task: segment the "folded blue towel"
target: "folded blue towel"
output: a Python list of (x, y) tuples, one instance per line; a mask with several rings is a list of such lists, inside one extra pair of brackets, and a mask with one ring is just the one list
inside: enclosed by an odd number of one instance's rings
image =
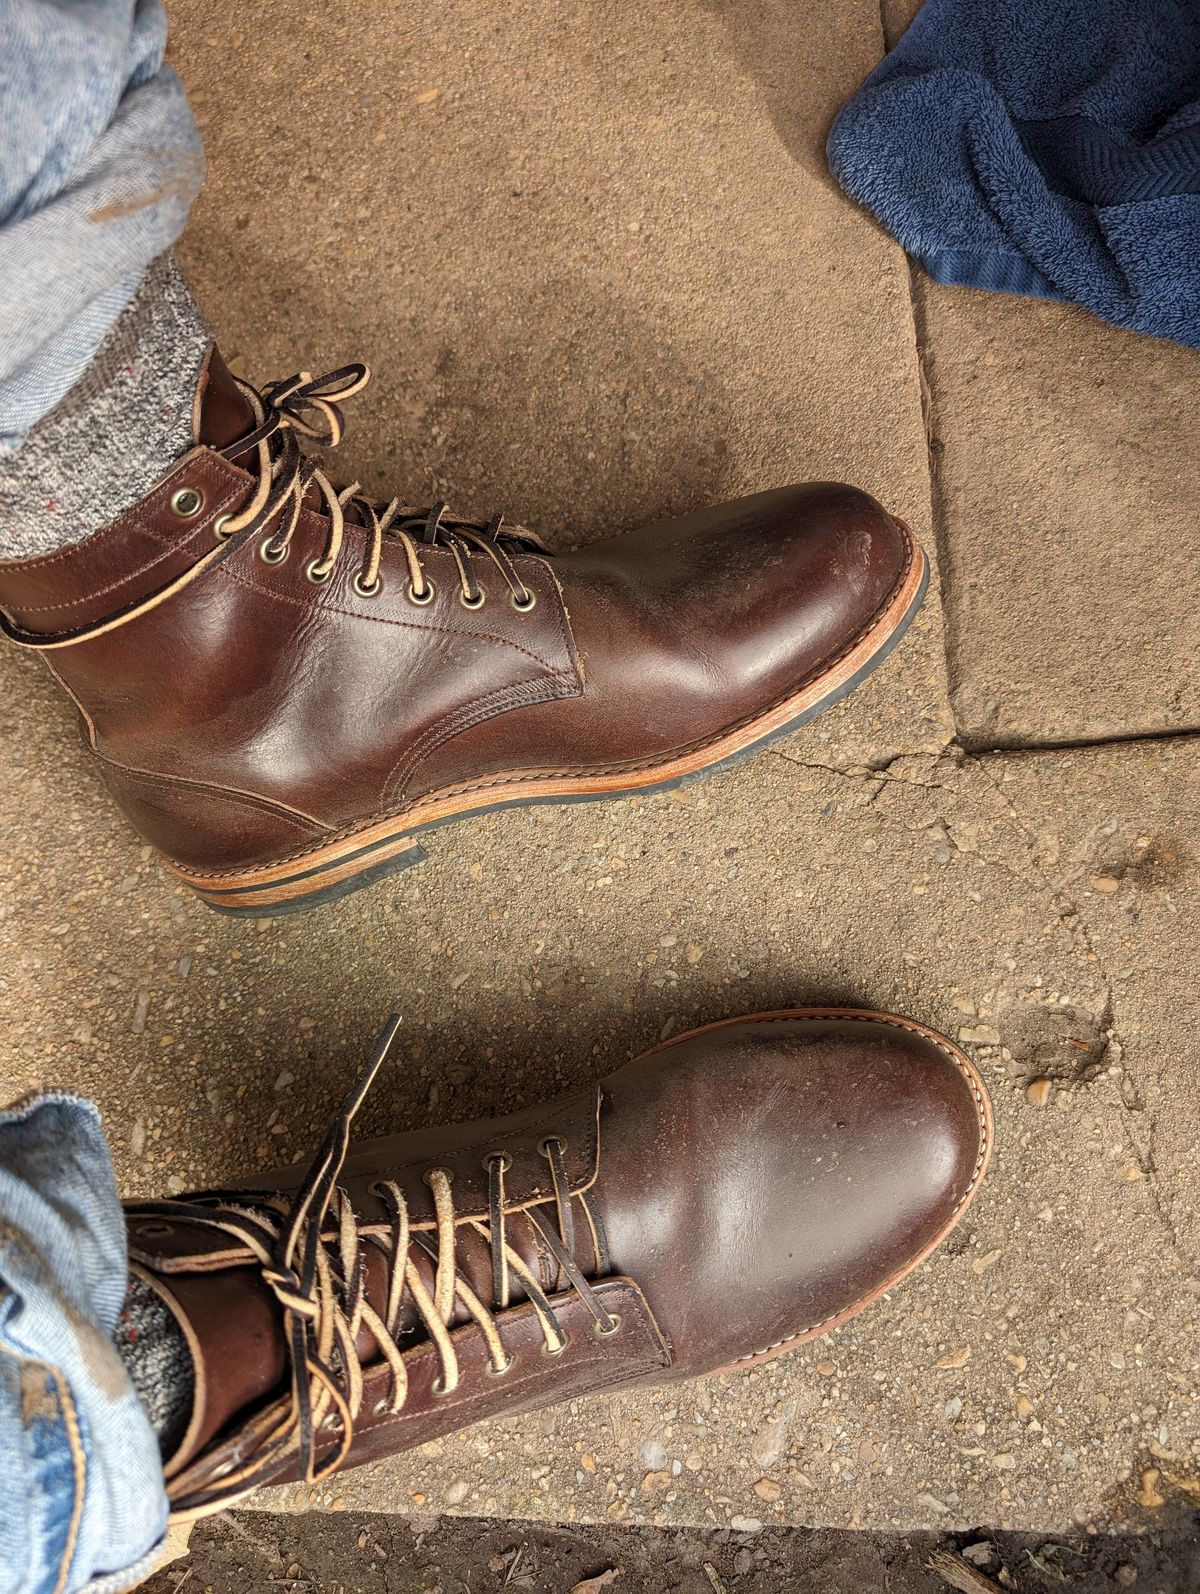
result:
[(1076, 302), (1116, 325), (1200, 347), (1200, 0), (927, 0), (905, 36), (838, 115), (827, 144), (831, 170), (846, 191), (870, 209), (933, 278), (941, 282)]

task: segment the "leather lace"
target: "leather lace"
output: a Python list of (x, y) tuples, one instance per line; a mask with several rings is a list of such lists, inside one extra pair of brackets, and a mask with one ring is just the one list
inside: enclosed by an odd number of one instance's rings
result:
[(506, 527), (502, 514), (483, 522), (452, 514), (444, 501), (425, 510), (403, 505), (397, 497), (381, 508), (361, 493), (358, 481), (337, 489), (313, 457), (301, 453), (301, 435), (322, 446), (337, 447), (345, 431), (341, 403), (361, 391), (370, 378), (366, 365), (355, 363), (318, 377), (303, 371), (259, 390), (235, 377), (256, 418), (253, 429), (218, 452), (233, 462), (253, 449), (257, 452), (257, 482), (251, 499), (239, 513), (224, 520), (221, 534), (227, 538), (249, 528), (260, 529), (281, 517), (260, 551), (267, 563), (277, 563), (288, 557), (307, 491), (315, 488), (329, 526), (323, 551), (305, 567), (309, 578), (318, 584), (330, 578), (343, 548), (347, 522), (364, 529), (364, 556), (355, 583), (362, 596), (378, 593), (385, 537), (400, 542), (408, 565), (408, 596), (419, 605), (434, 595), (420, 559), (423, 548), (446, 547), (455, 561), (462, 601), (467, 608), (481, 608), (486, 595), (474, 571), (473, 558), (483, 556), (495, 566), (518, 610), (531, 608), (535, 600), (509, 556), (506, 542), (519, 551), (548, 551), (538, 538), (522, 527)]
[[(426, 1175), (436, 1211), (435, 1238), (412, 1230), (405, 1198), (396, 1182), (382, 1178), (370, 1187), (386, 1209), (387, 1222), (363, 1233), (349, 1197), (337, 1183), (350, 1143), (350, 1127), (398, 1033), (400, 1019), (394, 1016), (357, 1079), (293, 1199), (234, 1193), (135, 1205), (137, 1219), (179, 1220), (229, 1236), (255, 1261), (282, 1311), (290, 1391), (267, 1410), (232, 1464), (208, 1467), (202, 1454), (167, 1484), (174, 1519), (194, 1518), (225, 1509), (274, 1477), (293, 1460), (303, 1480), (314, 1484), (338, 1470), (350, 1452), (364, 1400), (364, 1372), (355, 1347), (361, 1328), (369, 1329), (389, 1374), (387, 1393), (370, 1408), (373, 1419), (402, 1412), (408, 1393), (408, 1371), (399, 1342), (404, 1308), (410, 1300), (440, 1363), (434, 1394), (449, 1394), (460, 1385), (461, 1372), (450, 1326), (459, 1305), (483, 1334), (491, 1372), (502, 1375), (512, 1364), (496, 1314), (508, 1307), (514, 1275), (539, 1321), (545, 1355), (558, 1356), (568, 1344), (551, 1301), (508, 1238), (503, 1178), (511, 1159), (503, 1150), (489, 1154), (489, 1220), (457, 1219), (448, 1171), (433, 1168)], [(558, 1269), (556, 1288), (570, 1287), (586, 1304), (600, 1335), (616, 1333), (621, 1321), (608, 1312), (573, 1257), (572, 1194), (559, 1140), (551, 1135), (541, 1145), (549, 1164), (557, 1225), (531, 1208), (521, 1210)], [(487, 1305), (462, 1277), (456, 1263), (456, 1230), (465, 1222), (483, 1239), (492, 1256), (494, 1306)], [(386, 1298), (379, 1310), (367, 1299), (365, 1250), (375, 1244), (386, 1259)], [(609, 1268), (603, 1226), (589, 1191), (578, 1192), (600, 1274)], [(413, 1258), (418, 1247), (432, 1262), (432, 1290), (427, 1286)], [(328, 1455), (317, 1459), (321, 1435), (334, 1435)]]

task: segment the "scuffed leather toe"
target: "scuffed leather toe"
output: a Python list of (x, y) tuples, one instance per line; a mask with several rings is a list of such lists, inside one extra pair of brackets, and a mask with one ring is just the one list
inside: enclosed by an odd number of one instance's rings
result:
[(560, 559), (556, 566), (589, 688), (586, 710), (587, 740), (621, 757), (645, 754), (648, 734), (659, 751), (678, 745), (685, 726), (689, 737), (704, 737), (761, 712), (791, 694), (861, 637), (903, 581), (913, 554), (907, 533), (867, 493), (837, 483), (806, 483), (738, 499), (596, 544)]
[[(651, 1281), (651, 1305), (675, 1349), (674, 1371), (684, 1377), (771, 1352), (828, 1327), (868, 1303), (925, 1255), (951, 1228), (979, 1183), (991, 1146), (987, 1100), (971, 1066), (956, 1047), (907, 1021), (876, 1015), (774, 1015), (701, 1030), (628, 1066), (605, 1084), (605, 1111), (618, 1131), (609, 1138), (628, 1162), (609, 1188), (621, 1195), (605, 1213), (614, 1268)], [(688, 1176), (665, 1180), (661, 1170), (681, 1164)]]

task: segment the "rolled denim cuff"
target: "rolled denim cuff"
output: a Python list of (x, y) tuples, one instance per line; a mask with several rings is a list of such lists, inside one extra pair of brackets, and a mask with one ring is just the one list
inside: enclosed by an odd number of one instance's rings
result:
[(163, 64), (167, 22), (157, 0), (95, 0), (67, 7), (42, 0), (4, 0), (4, 62), (0, 73), (0, 324), (0, 451), (11, 451), (74, 384), (135, 292), (145, 268), (177, 240), (205, 173), (200, 137), (179, 77)]
[(114, 1594), (143, 1578), (167, 1531), (167, 1501), (157, 1439), (112, 1342), (127, 1280), (125, 1225), (109, 1154), (93, 1103), (55, 1091), (0, 1111), (0, 1594), (74, 1594), (85, 1589)]

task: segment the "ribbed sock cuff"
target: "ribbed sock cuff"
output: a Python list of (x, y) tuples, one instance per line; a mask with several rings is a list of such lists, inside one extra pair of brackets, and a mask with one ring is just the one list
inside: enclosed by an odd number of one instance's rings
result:
[(80, 541), (136, 504), (192, 442), (193, 398), (210, 335), (170, 253), (153, 262), (129, 306), (113, 326), (87, 370), (59, 404), (32, 429), (17, 453), (0, 458), (0, 559), (23, 559), (45, 555)]
[(164, 1458), (176, 1450), (191, 1417), (195, 1384), (195, 1369), (185, 1337), (168, 1307), (148, 1285), (132, 1275), (128, 1282), (125, 1302), (114, 1336), (115, 1346), (153, 1427)]

